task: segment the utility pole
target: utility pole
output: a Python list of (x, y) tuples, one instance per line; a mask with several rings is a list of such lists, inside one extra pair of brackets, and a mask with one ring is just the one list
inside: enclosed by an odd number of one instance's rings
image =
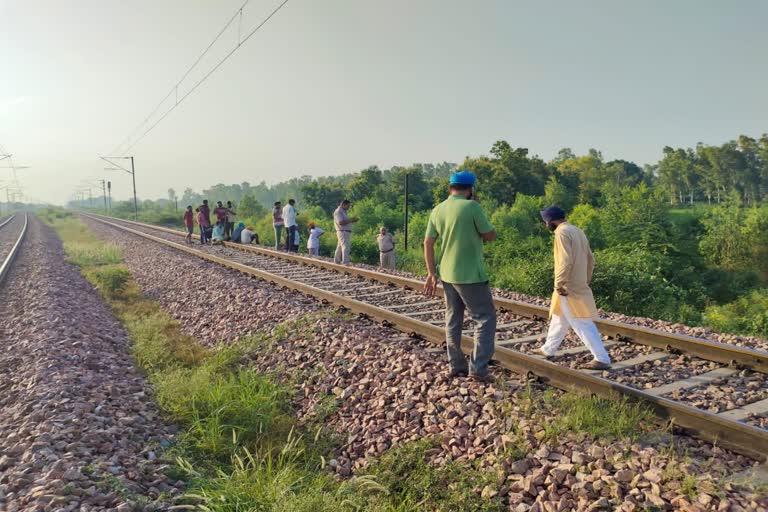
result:
[(408, 209), (409, 187), (409, 174), (407, 171), (404, 178), (404, 248), (407, 253), (408, 247)]
[[(103, 160), (109, 163), (117, 168), (126, 172), (132, 175), (133, 188), (134, 206), (134, 220), (138, 221), (138, 208), (136, 186), (134, 160), (133, 156), (117, 156), (115, 157), (99, 157)], [(110, 159), (130, 159), (131, 163), (131, 169), (129, 170), (111, 161)], [(113, 170), (112, 168), (108, 168), (108, 170)]]
[(108, 197), (108, 215), (111, 215), (111, 181), (107, 181)]
[(101, 180), (103, 194), (104, 208), (105, 215), (109, 214), (108, 213), (107, 206), (106, 183), (106, 180), (102, 179)]

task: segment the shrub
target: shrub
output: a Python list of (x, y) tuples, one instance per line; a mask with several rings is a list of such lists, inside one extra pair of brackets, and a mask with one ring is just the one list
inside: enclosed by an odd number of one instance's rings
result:
[(720, 331), (747, 334), (763, 337), (768, 337), (768, 289), (754, 290), (749, 294), (723, 306), (711, 306), (705, 311), (704, 320), (706, 325)]
[(91, 272), (91, 276), (98, 286), (107, 297), (115, 297), (121, 295), (124, 291), (130, 278), (130, 273), (125, 267), (105, 267), (96, 269)]

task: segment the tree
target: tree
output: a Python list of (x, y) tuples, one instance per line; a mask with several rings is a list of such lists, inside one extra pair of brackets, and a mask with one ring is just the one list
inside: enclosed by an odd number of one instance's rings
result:
[(167, 191), (168, 198), (171, 202), (175, 203), (177, 199), (177, 195), (175, 190), (173, 188), (169, 188)]
[(362, 170), (356, 178), (349, 184), (349, 196), (352, 201), (358, 201), (370, 197), (374, 197), (378, 189), (383, 183), (382, 173), (375, 165), (363, 170)]
[(311, 205), (317, 206), (321, 208), (330, 216), (345, 196), (345, 191), (341, 186), (327, 183), (321, 183), (317, 181), (312, 181), (301, 186), (301, 194), (305, 203)]
[(246, 195), (239, 201), (237, 213), (242, 217), (258, 218), (263, 216), (267, 213), (267, 209), (257, 201), (255, 197), (251, 195)]

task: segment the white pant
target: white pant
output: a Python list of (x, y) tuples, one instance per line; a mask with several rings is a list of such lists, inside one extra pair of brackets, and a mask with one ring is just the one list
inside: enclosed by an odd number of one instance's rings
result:
[(567, 296), (560, 296), (560, 308), (563, 316), (552, 314), (546, 341), (541, 350), (549, 355), (554, 355), (571, 327), (584, 344), (590, 351), (595, 359), (604, 363), (610, 363), (610, 357), (605, 349), (599, 332), (594, 322), (591, 318), (574, 318), (568, 304)]

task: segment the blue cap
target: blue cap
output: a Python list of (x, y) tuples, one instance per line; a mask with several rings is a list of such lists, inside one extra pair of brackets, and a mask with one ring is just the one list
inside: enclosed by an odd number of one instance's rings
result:
[(547, 222), (565, 219), (565, 211), (558, 206), (550, 206), (541, 211), (540, 214), (543, 220)]
[(461, 185), (474, 186), (476, 180), (476, 176), (472, 173), (465, 170), (452, 174), (450, 178), (449, 185)]

